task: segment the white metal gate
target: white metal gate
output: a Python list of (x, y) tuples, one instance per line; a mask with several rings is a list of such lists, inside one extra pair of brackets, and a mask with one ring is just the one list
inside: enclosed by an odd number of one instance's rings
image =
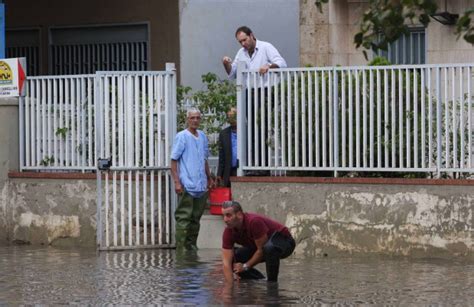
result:
[(97, 152), (99, 159), (97, 175), (97, 204), (98, 211), (97, 239), (100, 250), (158, 247), (166, 248), (174, 245), (174, 215), (175, 194), (173, 190), (170, 169), (170, 155), (172, 140), (176, 132), (176, 76), (173, 64), (167, 64), (167, 70), (163, 72), (100, 72), (96, 75), (97, 131)]

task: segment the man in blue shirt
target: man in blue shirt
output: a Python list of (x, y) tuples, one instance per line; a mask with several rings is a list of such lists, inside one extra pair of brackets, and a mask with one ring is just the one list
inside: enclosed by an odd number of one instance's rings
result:
[(192, 108), (187, 111), (187, 122), (188, 128), (178, 133), (175, 138), (171, 155), (171, 172), (174, 182), (175, 190), (178, 195), (178, 205), (175, 212), (176, 228), (176, 246), (178, 250), (197, 250), (196, 244), (200, 227), (200, 220), (206, 206), (208, 194), (207, 192), (208, 188), (214, 185), (210, 172), (208, 162), (209, 151), (208, 146), (208, 140), (204, 132), (198, 129), (201, 119), (201, 114), (199, 110)]
[(230, 125), (230, 126), (222, 130), (219, 135), (219, 159), (217, 175), (217, 179), (226, 187), (230, 187), (230, 176), (236, 176), (237, 169), (238, 165), (237, 156), (237, 132), (236, 109), (237, 108), (233, 107), (227, 112), (227, 119)]

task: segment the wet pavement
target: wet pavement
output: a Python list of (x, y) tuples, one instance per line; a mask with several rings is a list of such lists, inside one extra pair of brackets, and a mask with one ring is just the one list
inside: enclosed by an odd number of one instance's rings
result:
[[(200, 250), (195, 256), (176, 257), (175, 250), (147, 250), (98, 253), (94, 250), (79, 249), (36, 248), (25, 246), (0, 247), (0, 305), (39, 304), (189, 304), (193, 305), (230, 304), (264, 305), (271, 304), (306, 304), (321, 305), (325, 304), (442, 305), (474, 305), (474, 265), (444, 260), (424, 260), (357, 258), (308, 258), (296, 256), (283, 260), (278, 284), (264, 281), (244, 281), (225, 288), (221, 271), (220, 250)], [(264, 272), (264, 266), (260, 265), (260, 269)]]

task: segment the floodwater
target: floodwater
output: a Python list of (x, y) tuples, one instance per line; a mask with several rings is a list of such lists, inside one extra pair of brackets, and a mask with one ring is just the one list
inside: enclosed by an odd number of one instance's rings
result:
[[(442, 260), (423, 260), (356, 258), (309, 258), (293, 256), (283, 260), (278, 284), (264, 281), (242, 281), (230, 287), (225, 287), (221, 270), (219, 249), (201, 250), (195, 255), (177, 258), (174, 250), (151, 250), (108, 252), (78, 249), (36, 248), (25, 246), (11, 247), (0, 247), (0, 305), (39, 304), (175, 304), (203, 305), (228, 304), (263, 305), (272, 304), (301, 304), (324, 305), (328, 304), (427, 305), (461, 305), (468, 306), (474, 304), (474, 264), (466, 264)], [(265, 273), (261, 264), (259, 268)]]

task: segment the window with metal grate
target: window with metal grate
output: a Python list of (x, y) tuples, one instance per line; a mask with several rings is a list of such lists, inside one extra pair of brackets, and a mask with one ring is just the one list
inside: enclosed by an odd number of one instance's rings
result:
[(25, 57), (27, 61), (27, 74), (30, 76), (35, 76), (40, 74), (40, 68), (41, 62), (39, 36), (40, 38), (40, 33), (39, 29), (10, 29), (6, 31), (6, 58), (14, 58)]
[(98, 71), (134, 71), (147, 70), (149, 61), (148, 58), (148, 24), (133, 24), (131, 25), (117, 25), (58, 28), (54, 28), (50, 30), (50, 40), (49, 65), (51, 73), (57, 75), (80, 74), (89, 74)]
[(411, 28), (409, 33), (401, 36), (399, 39), (389, 45), (387, 50), (379, 50), (373, 55), (378, 56), (382, 56), (386, 58), (393, 64), (425, 64), (426, 58), (425, 29), (423, 28)]

